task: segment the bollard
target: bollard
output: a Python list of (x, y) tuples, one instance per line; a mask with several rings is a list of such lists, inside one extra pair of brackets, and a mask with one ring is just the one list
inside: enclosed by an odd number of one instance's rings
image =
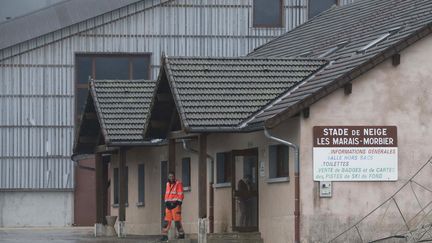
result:
[(200, 218), (198, 221), (198, 243), (206, 243), (207, 241), (207, 230), (208, 220), (205, 218)]
[(124, 238), (126, 237), (125, 226), (125, 222), (123, 221), (118, 221), (117, 229), (117, 233), (119, 238)]
[(117, 216), (106, 216), (107, 225), (105, 226), (106, 228), (106, 236), (116, 236), (117, 234), (114, 227), (115, 223), (117, 219)]

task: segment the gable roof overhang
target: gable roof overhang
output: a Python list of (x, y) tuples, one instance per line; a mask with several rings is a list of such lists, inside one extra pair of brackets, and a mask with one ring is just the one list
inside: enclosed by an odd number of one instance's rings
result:
[(323, 59), (253, 58), (246, 57), (230, 58), (173, 57), (162, 56), (161, 67), (151, 105), (149, 117), (144, 127), (144, 137), (148, 139), (155, 138), (167, 138), (171, 131), (181, 130), (187, 133), (234, 132), (249, 132), (263, 129), (262, 124), (255, 124), (250, 126), (245, 122), (267, 105), (300, 83), (312, 76), (326, 65), (328, 61)]
[(76, 131), (73, 148), (73, 156), (81, 154), (93, 154), (96, 146), (101, 143), (101, 140), (104, 140), (101, 128), (99, 118), (96, 113), (96, 110), (94, 104), (93, 97), (89, 90), (87, 97), (84, 110), (80, 118), (80, 121), (76, 129)]
[(89, 93), (77, 132), (76, 138), (74, 144), (74, 154), (90, 153), (94, 153), (96, 146), (103, 144), (110, 147), (149, 146), (161, 145), (165, 141), (145, 141), (142, 136), (142, 127), (146, 120), (153, 91), (156, 82), (152, 80), (91, 80), (89, 86)]

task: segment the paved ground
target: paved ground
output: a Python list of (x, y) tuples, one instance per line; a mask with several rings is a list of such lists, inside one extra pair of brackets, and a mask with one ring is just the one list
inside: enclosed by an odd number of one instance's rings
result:
[(44, 242), (53, 243), (102, 243), (118, 242), (133, 243), (135, 242), (150, 243), (158, 242), (159, 236), (129, 236), (123, 239), (113, 238), (97, 238), (93, 237), (93, 227), (70, 227), (66, 228), (0, 228), (0, 243), (40, 243)]

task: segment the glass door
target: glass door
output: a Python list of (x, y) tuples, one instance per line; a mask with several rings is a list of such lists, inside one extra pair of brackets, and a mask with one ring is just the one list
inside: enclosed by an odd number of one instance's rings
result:
[(232, 187), (232, 219), (233, 231), (244, 232), (251, 232), (258, 231), (258, 149), (254, 148), (255, 149), (239, 150), (233, 150), (232, 153), (231, 165), (232, 169), (232, 179), (231, 183)]

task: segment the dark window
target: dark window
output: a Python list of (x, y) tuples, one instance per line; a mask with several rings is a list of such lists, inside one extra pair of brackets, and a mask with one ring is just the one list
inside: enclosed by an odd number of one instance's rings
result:
[(87, 84), (89, 79), (89, 78), (93, 76), (92, 71), (92, 59), (91, 57), (81, 56), (77, 56), (76, 60), (77, 72), (77, 79), (78, 83), (85, 84)]
[(114, 168), (113, 172), (114, 188), (114, 204), (119, 204), (119, 181), (118, 183), (119, 175), (119, 170), (118, 168)]
[[(114, 204), (119, 204), (119, 168), (114, 168), (113, 172), (114, 186)], [(128, 167), (125, 167), (126, 187), (127, 188), (126, 193), (126, 203), (128, 203), (128, 190), (129, 186), (128, 179)]]
[(138, 202), (140, 203), (144, 203), (145, 199), (145, 168), (144, 164), (139, 164), (138, 167)]
[(333, 5), (337, 4), (337, 0), (309, 0), (308, 12), (309, 18), (312, 18), (324, 11), (328, 9)]
[(282, 27), (282, 0), (253, 0), (253, 27)]
[(84, 107), (86, 95), (82, 95), (81, 93), (88, 94), (88, 83), (89, 77), (96, 79), (116, 79), (120, 80), (139, 79), (150, 79), (150, 54), (76, 54), (76, 97), (76, 107), (75, 111), (76, 117), (76, 121), (79, 121), (82, 112)]
[(289, 175), (289, 147), (284, 145), (273, 145), (269, 146), (269, 178), (288, 177)]
[(231, 182), (231, 176), (230, 153), (226, 152), (227, 153), (217, 153), (216, 156), (216, 183), (222, 183)]
[(184, 187), (190, 187), (191, 185), (191, 180), (190, 176), (191, 172), (190, 165), (190, 158), (183, 158), (182, 161), (182, 182)]
[[(135, 79), (148, 79), (149, 75), (150, 67), (149, 62), (150, 62), (149, 58), (139, 57), (137, 57), (132, 60), (133, 65), (132, 68), (132, 75), (134, 78)], [(143, 67), (147, 67), (148, 68), (143, 68)]]
[(111, 57), (95, 57), (95, 79), (116, 79), (125, 80), (130, 79), (129, 62), (129, 57)]

